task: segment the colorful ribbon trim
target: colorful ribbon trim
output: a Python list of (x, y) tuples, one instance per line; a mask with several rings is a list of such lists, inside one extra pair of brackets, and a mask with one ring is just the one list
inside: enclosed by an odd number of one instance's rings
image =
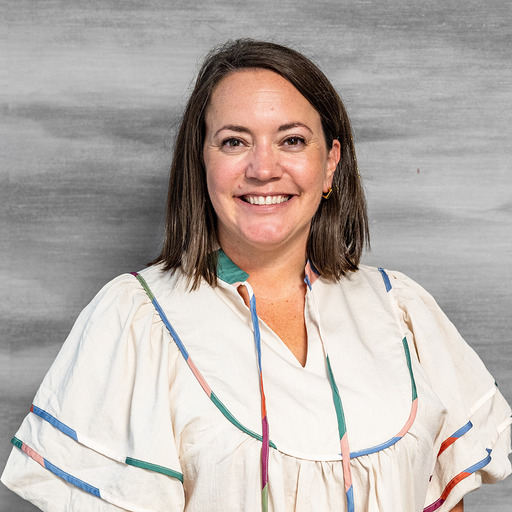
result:
[(71, 428), (60, 421), (52, 415), (40, 408), (32, 404), (30, 410), (33, 413), (40, 417), (65, 434), (73, 439), (78, 442), (77, 433)]
[(473, 426), (470, 420), (469, 422), (459, 429), (449, 437), (442, 443), (439, 451), (437, 457), (438, 457), (451, 445), (458, 439), (463, 435), (469, 431)]
[(14, 436), (10, 442), (25, 453), (44, 468), (55, 474), (57, 476), (77, 487), (99, 498), (102, 498), (99, 489), (85, 482), (62, 470), (48, 461), (23, 442)]
[(491, 461), (491, 454), (492, 450), (486, 449), (487, 453), (487, 457), (476, 463), (460, 473), (453, 478), (448, 484), (445, 488), (440, 497), (440, 498), (430, 505), (424, 508), (422, 512), (433, 512), (442, 506), (446, 500), (448, 496), (458, 483), (484, 467)]
[[(117, 457), (110, 454), (102, 453), (104, 455), (109, 458), (132, 466), (141, 468), (164, 474), (179, 480), (183, 483), (183, 474), (179, 472), (166, 467), (137, 459), (121, 456)], [(95, 447), (89, 446), (91, 444), (86, 441), (80, 440), (75, 430), (74, 430), (62, 422), (46, 411), (32, 404), (30, 411), (49, 423), (63, 433), (77, 442), (97, 451)]]
[(386, 291), (389, 292), (392, 288), (392, 286), (389, 277), (385, 271), (384, 269), (379, 267), (378, 269), (381, 274), (382, 277), (385, 285)]
[(257, 355), (259, 375), (261, 404), (262, 437), (261, 460), (261, 477), (262, 493), (261, 497), (262, 503), (262, 512), (268, 512), (268, 474), (269, 452), (269, 427), (267, 415), (265, 395), (263, 381), (261, 353), (261, 340), (258, 317), (256, 309), (256, 300), (252, 288), (247, 281), (242, 284), (247, 290), (249, 297), (250, 310), (253, 327), (253, 331)]

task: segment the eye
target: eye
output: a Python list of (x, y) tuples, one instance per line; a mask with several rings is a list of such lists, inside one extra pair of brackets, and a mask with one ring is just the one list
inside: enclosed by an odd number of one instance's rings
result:
[(240, 147), (244, 145), (243, 141), (237, 138), (229, 138), (222, 141), (221, 146), (227, 148), (236, 148)]
[(291, 137), (289, 137), (283, 141), (284, 146), (299, 147), (305, 144), (305, 139), (301, 137), (295, 136)]

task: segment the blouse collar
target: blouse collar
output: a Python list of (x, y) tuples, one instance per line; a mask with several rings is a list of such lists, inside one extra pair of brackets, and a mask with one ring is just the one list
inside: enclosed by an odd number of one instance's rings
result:
[(244, 282), (248, 279), (249, 275), (241, 269), (226, 255), (222, 249), (217, 250), (217, 277), (223, 281), (227, 283), (232, 285), (236, 283), (240, 283)]

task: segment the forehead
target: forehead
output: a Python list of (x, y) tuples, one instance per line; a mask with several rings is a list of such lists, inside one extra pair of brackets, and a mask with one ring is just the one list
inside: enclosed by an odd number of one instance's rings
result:
[(258, 68), (252, 68), (234, 72), (223, 78), (214, 89), (206, 112), (207, 122), (215, 118), (238, 115), (248, 120), (254, 117), (286, 115), (313, 118), (320, 120), (319, 114), (309, 102), (290, 82), (280, 75), (270, 70)]

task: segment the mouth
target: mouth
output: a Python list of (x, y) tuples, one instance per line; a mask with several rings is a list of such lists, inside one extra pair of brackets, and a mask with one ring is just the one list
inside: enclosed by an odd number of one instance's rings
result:
[(263, 196), (249, 195), (245, 195), (240, 197), (243, 201), (253, 205), (265, 205), (280, 204), (288, 201), (292, 196), (290, 195), (271, 195)]

